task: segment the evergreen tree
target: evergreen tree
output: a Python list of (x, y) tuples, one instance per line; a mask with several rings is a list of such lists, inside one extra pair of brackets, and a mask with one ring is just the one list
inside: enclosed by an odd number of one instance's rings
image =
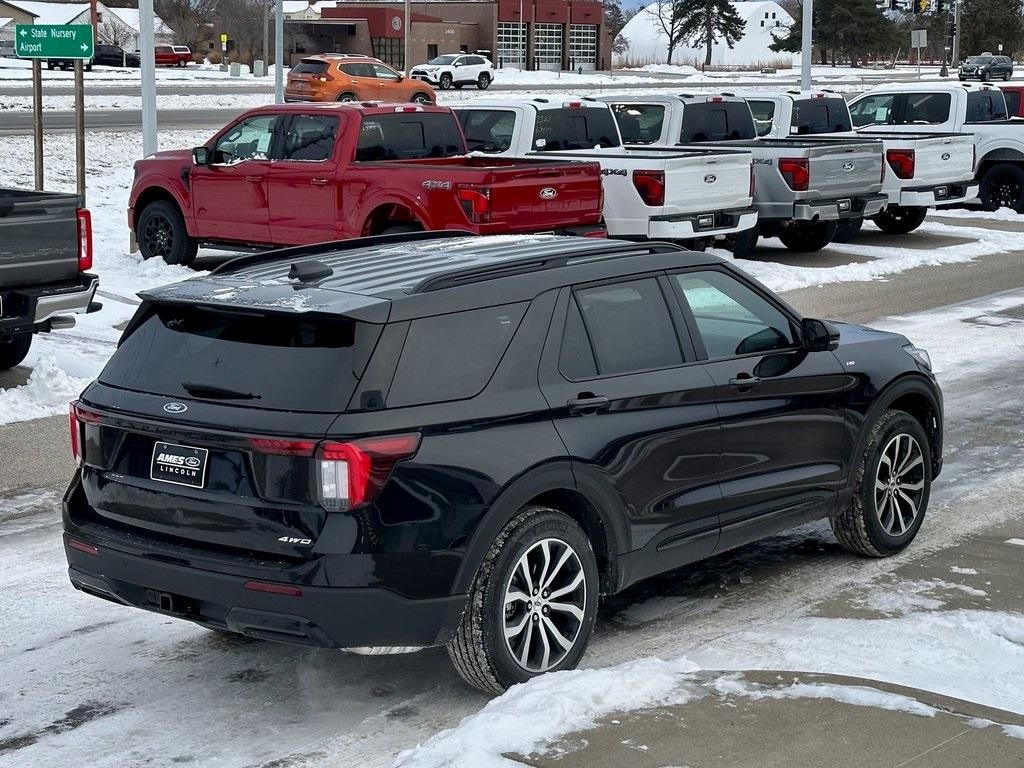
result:
[[(814, 33), (814, 45), (818, 50), (822, 64), (836, 64), (837, 60), (845, 58), (855, 63), (868, 54), (887, 51), (893, 48), (895, 43), (895, 24), (884, 15), (874, 0), (815, 0), (814, 7), (815, 22)], [(797, 52), (801, 50), (801, 26), (799, 19), (802, 11), (801, 6), (794, 15), (798, 20), (787, 28), (770, 47), (774, 51)]]
[(1020, 0), (963, 0), (960, 28), (960, 58), (988, 51), (997, 54), (999, 43), (1003, 44), (1002, 54), (1012, 56), (1024, 49), (1024, 21), (1022, 17)]
[(705, 49), (705, 66), (711, 64), (713, 44), (717, 41), (722, 41), (731, 49), (745, 34), (745, 21), (741, 18), (730, 0), (680, 0), (674, 5), (680, 16), (679, 32), (682, 39), (690, 40), (693, 46), (703, 45)]

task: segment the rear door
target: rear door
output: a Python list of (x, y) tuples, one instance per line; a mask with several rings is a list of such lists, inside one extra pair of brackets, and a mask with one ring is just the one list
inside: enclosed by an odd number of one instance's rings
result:
[(219, 135), (211, 146), (211, 161), (208, 166), (192, 166), (190, 180), (195, 219), (195, 232), (200, 238), (261, 244), (271, 242), (267, 188), (272, 156), (277, 147), (280, 115), (255, 115), (235, 122)]
[(342, 186), (338, 179), (337, 138), (339, 134), (340, 116), (336, 114), (296, 114), (289, 117), (282, 129), (281, 151), (270, 165), (268, 179), (268, 202), (270, 239), (274, 244), (287, 245), (321, 242), (335, 239), (339, 236), (337, 224), (341, 202)]
[(718, 536), (719, 495), (716, 482), (720, 443), (712, 380), (687, 343), (680, 345), (676, 309), (661, 276), (630, 277), (565, 290), (559, 300), (541, 366), (541, 387), (551, 407), (556, 428), (578, 467), (577, 476), (610, 488), (630, 523), (632, 537), (631, 550), (647, 548), (649, 555), (641, 561), (648, 575), (707, 556), (714, 550)]
[(338, 65), (339, 72), (347, 78), (348, 82), (338, 90), (341, 95), (347, 92), (355, 93), (357, 100), (375, 100), (382, 99), (381, 83), (376, 77), (372, 66), (365, 62), (346, 62)]

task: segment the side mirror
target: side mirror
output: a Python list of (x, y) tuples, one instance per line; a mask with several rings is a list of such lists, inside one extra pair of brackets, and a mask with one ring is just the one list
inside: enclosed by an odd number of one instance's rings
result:
[(839, 346), (840, 332), (834, 325), (825, 321), (808, 318), (803, 318), (801, 326), (802, 347), (808, 351), (833, 351)]
[(210, 164), (210, 156), (208, 148), (204, 146), (194, 147), (192, 151), (193, 160), (196, 165), (205, 166)]

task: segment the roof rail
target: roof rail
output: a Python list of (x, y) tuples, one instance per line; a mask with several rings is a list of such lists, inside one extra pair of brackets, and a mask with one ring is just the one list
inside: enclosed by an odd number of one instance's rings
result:
[(299, 257), (310, 257), (347, 251), (378, 245), (388, 245), (405, 242), (415, 242), (433, 239), (444, 239), (473, 236), (472, 232), (460, 230), (447, 230), (443, 231), (421, 231), (372, 236), (264, 251), (259, 253), (249, 254), (232, 259), (215, 267), (209, 274), (228, 274), (252, 266), (268, 262), (293, 260)]
[(593, 243), (609, 241), (591, 241), (583, 247), (573, 248), (569, 246), (556, 254), (527, 256), (517, 259), (505, 260), (496, 264), (478, 265), (427, 277), (415, 285), (409, 293), (419, 294), (505, 277), (562, 267), (577, 259), (607, 259), (684, 250), (675, 245), (662, 242), (631, 243), (623, 242), (620, 248), (600, 250), (595, 249)]

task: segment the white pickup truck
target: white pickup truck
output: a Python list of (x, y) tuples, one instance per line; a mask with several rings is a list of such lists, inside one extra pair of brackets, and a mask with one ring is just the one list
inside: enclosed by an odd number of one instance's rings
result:
[(859, 131), (894, 133), (934, 133), (965, 132), (973, 135), (976, 152), (975, 178), (979, 183), (979, 196), (982, 206), (989, 211), (1004, 206), (1024, 214), (1024, 120), (1008, 119), (1004, 96), (997, 87), (987, 84), (937, 83), (890, 84), (874, 88), (852, 100), (849, 106), (854, 128)]
[[(759, 92), (745, 97), (753, 116), (758, 135), (764, 138), (783, 138), (794, 136), (811, 139), (824, 136), (830, 139), (864, 136), (882, 140), (886, 162), (882, 190), (888, 199), (887, 207), (871, 218), (880, 229), (891, 234), (906, 234), (917, 228), (924, 220), (928, 209), (943, 204), (963, 203), (976, 200), (979, 186), (974, 179), (974, 137), (966, 133), (893, 133), (866, 131), (852, 133), (850, 113), (845, 99), (837, 94), (820, 91), (788, 91), (784, 92)], [(844, 241), (856, 234), (863, 222), (863, 218), (853, 218), (837, 232), (835, 240)]]
[(798, 136), (776, 139), (758, 139), (750, 110), (744, 99), (727, 95), (695, 96), (691, 95), (607, 97), (626, 145), (670, 154), (703, 145), (747, 149), (753, 153), (755, 173), (754, 204), (758, 212), (758, 228), (730, 238), (729, 247), (737, 257), (749, 256), (759, 237), (778, 237), (787, 248), (799, 252), (818, 251), (832, 240), (840, 224), (851, 219), (875, 216), (888, 200), (882, 193), (882, 145), (878, 140), (821, 139), (809, 140)]
[(520, 158), (543, 156), (598, 161), (602, 168), (604, 195), (604, 217), (609, 236), (636, 239), (648, 238), (685, 241), (699, 249), (718, 237), (733, 236), (756, 227), (757, 213), (752, 204), (753, 169), (751, 152), (745, 149), (695, 148), (670, 154), (623, 148), (618, 128), (607, 104), (590, 98), (547, 96), (527, 99), (478, 99), (451, 106), (460, 119), (469, 151)]

